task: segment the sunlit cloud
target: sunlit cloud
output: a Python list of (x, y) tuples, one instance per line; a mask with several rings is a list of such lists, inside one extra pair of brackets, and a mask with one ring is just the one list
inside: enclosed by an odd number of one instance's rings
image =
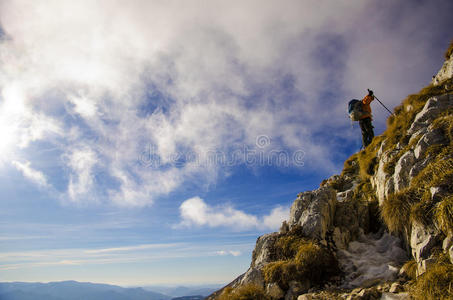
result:
[(23, 175), (25, 177), (41, 187), (46, 187), (48, 184), (47, 180), (44, 174), (41, 172), (32, 168), (30, 165), (32, 164), (29, 162), (22, 163), (17, 161), (12, 161), (12, 163)]
[(228, 227), (237, 230), (264, 229), (271, 230), (278, 230), (282, 222), (288, 218), (289, 214), (289, 208), (285, 208), (280, 206), (273, 209), (270, 214), (261, 218), (236, 209), (230, 205), (225, 205), (214, 207), (208, 205), (204, 200), (199, 197), (195, 197), (188, 199), (181, 204), (179, 210), (180, 212), (181, 222), (177, 227), (205, 226), (210, 227)]
[[(244, 147), (256, 148), (256, 138), (264, 134), (273, 140), (269, 150), (304, 151), (305, 163), (286, 166), (307, 173), (314, 170), (332, 171), (339, 168), (331, 154), (338, 148), (331, 137), (352, 140), (345, 114), (345, 98), (358, 97), (372, 84), (381, 90), (384, 99), (392, 99), (389, 106), (400, 102), (392, 95), (403, 95), (413, 84), (413, 78), (398, 87), (389, 88), (418, 64), (410, 59), (432, 66), (426, 57), (432, 46), (410, 38), (414, 26), (401, 26), (390, 29), (381, 26), (389, 12), (385, 8), (368, 1), (339, 1), (322, 4), (317, 1), (287, 1), (283, 3), (255, 1), (230, 2), (220, 1), (130, 1), (127, 6), (117, 1), (1, 1), (0, 14), (3, 37), (0, 42), (0, 132), (3, 142), (0, 146), (0, 155), (9, 153), (7, 162), (28, 160), (33, 166), (36, 158), (30, 149), (42, 143), (57, 150), (53, 168), (58, 168), (66, 188), (62, 198), (71, 201), (110, 201), (123, 206), (149, 206), (157, 199), (190, 184), (206, 187), (231, 174), (231, 169), (219, 164), (195, 164), (186, 160), (183, 165), (168, 164), (179, 153), (193, 153), (203, 160), (210, 151), (220, 151), (229, 155), (236, 149)], [(406, 14), (409, 24), (416, 24), (427, 11), (426, 4), (413, 5)], [(151, 147), (162, 165), (143, 164), (142, 153)], [(364, 24), (384, 40), (373, 40), (357, 31), (357, 24)], [(325, 128), (335, 128), (336, 132), (325, 133)], [(388, 71), (398, 61), (399, 68)], [(243, 216), (244, 223), (254, 219)], [(376, 121), (384, 124), (384, 116)], [(96, 174), (108, 174), (97, 179)], [(440, 13), (433, 8), (431, 14)]]
[(235, 256), (240, 256), (242, 254), (241, 251), (227, 250), (229, 251), (223, 250), (219, 250), (221, 251), (217, 251), (216, 254), (220, 256), (231, 255), (237, 257)]

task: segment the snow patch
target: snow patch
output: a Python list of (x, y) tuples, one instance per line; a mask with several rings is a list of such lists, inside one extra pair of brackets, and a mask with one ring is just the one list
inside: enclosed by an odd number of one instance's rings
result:
[(373, 284), (377, 281), (386, 281), (395, 279), (400, 267), (407, 259), (406, 252), (400, 247), (401, 243), (400, 239), (385, 232), (385, 233), (370, 234), (366, 235), (362, 234), (359, 239), (350, 243), (348, 249), (338, 250), (338, 257), (341, 268), (346, 274), (342, 287), (347, 288), (351, 288)]

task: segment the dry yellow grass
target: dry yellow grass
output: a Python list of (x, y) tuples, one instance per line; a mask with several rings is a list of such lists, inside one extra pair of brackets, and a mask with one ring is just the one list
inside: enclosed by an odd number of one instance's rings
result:
[(412, 297), (417, 300), (449, 300), (453, 299), (453, 264), (437, 264), (432, 266), (423, 274), (417, 278), (417, 282), (411, 292)]
[(249, 284), (245, 285), (239, 287), (235, 289), (229, 288), (231, 287), (226, 288), (218, 298), (218, 300), (271, 300), (265, 293), (264, 289), (260, 286), (253, 284)]

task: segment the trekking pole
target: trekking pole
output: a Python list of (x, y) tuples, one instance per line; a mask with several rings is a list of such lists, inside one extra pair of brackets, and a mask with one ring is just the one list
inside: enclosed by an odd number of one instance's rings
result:
[[(391, 115), (393, 115), (393, 113), (379, 100), (374, 94), (374, 98), (387, 110), (390, 114)], [(367, 90), (370, 92), (370, 89)]]
[(391, 114), (389, 115), (393, 115), (393, 114), (380, 100), (375, 96), (374, 96), (377, 101)]

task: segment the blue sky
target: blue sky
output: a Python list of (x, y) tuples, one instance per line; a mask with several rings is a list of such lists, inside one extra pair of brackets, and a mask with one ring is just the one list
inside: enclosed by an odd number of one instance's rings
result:
[[(443, 63), (443, 54), (452, 37), (451, 1), (144, 1), (4, 1), (0, 3), (0, 241), (0, 281), (39, 281), (74, 280), (111, 283), (125, 285), (227, 283), (247, 269), (256, 238), (261, 234), (277, 230), (298, 192), (316, 188), (321, 180), (341, 171), (343, 161), (361, 147), (358, 124), (352, 128), (345, 111), (349, 99), (363, 97), (369, 87), (390, 109), (427, 84)], [(376, 103), (372, 103), (376, 134), (384, 131), (386, 111)]]

